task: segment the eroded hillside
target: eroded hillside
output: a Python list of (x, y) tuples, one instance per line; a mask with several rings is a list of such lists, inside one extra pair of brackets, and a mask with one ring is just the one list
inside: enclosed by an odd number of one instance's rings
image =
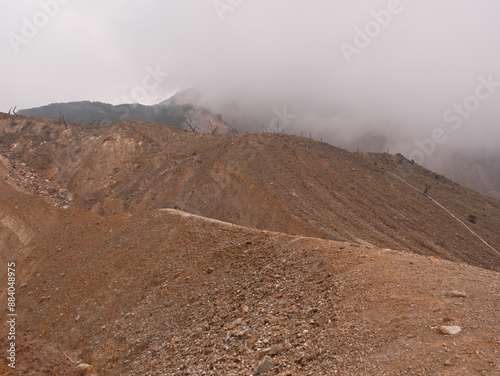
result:
[[(290, 135), (256, 134), (233, 137), (198, 134), (163, 125), (133, 122), (123, 122), (101, 127), (27, 117), (2, 115), (0, 119), (1, 151), (7, 170), (5, 182), (24, 191), (49, 197), (60, 206), (88, 209), (102, 215), (125, 213), (164, 208), (173, 208), (253, 228), (405, 250), (425, 255), (431, 255), (496, 270), (500, 269), (499, 256), (464, 227), (464, 223), (495, 249), (500, 243), (500, 203), (456, 184), (445, 178), (413, 164), (402, 157), (384, 154), (370, 155), (351, 153), (320, 142)], [(430, 185), (429, 194), (463, 222), (458, 221), (431, 200), (402, 182), (399, 176), (422, 191)]]
[[(74, 374), (78, 362), (92, 364), (97, 375), (249, 375), (264, 361), (270, 368), (266, 375), (493, 375), (498, 374), (498, 309), (499, 273), (475, 267), (383, 248), (294, 236), (241, 227), (171, 209), (145, 211), (102, 217), (86, 210), (57, 208), (32, 195), (5, 192), (0, 198), (0, 245), (5, 261), (16, 261), (18, 273), (18, 333), (19, 343), (16, 373), (10, 373), (3, 357), (0, 366), (6, 375)], [(441, 334), (440, 326), (460, 326), (461, 332), (453, 336)], [(1, 269), (0, 278), (5, 281), (7, 270)], [(7, 298), (0, 295), (2, 310)], [(0, 345), (6, 347), (5, 337), (1, 336)]]

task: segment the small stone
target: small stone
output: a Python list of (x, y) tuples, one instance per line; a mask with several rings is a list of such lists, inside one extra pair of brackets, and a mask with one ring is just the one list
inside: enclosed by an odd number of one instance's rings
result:
[(240, 338), (244, 336), (248, 333), (249, 330), (246, 328), (241, 330), (236, 330), (232, 332), (231, 331), (231, 336)]
[(283, 346), (281, 345), (276, 345), (272, 347), (269, 353), (269, 355), (275, 355), (283, 349)]
[(260, 356), (275, 355), (284, 348), (283, 347), (282, 345), (274, 345), (276, 346), (269, 347), (259, 352)]
[(464, 292), (459, 291), (455, 290), (448, 293), (448, 295), (452, 297), (466, 298), (467, 296), (468, 295)]
[(263, 375), (270, 371), (275, 365), (271, 358), (269, 356), (265, 356), (261, 361), (258, 366), (253, 373), (254, 376)]
[(230, 324), (229, 324), (227, 328), (228, 330), (232, 330), (242, 323), (243, 322), (242, 318), (239, 318), (237, 319)]
[(455, 335), (461, 332), (461, 328), (459, 326), (455, 325), (451, 325), (449, 326), (440, 326), (439, 329), (441, 332), (442, 333), (446, 335)]
[(92, 375), (94, 372), (94, 367), (88, 364), (84, 363), (81, 363), (76, 366), (76, 370), (82, 375)]

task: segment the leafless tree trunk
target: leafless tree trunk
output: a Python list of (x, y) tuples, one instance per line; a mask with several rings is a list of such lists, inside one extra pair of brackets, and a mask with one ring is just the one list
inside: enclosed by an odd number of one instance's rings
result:
[(217, 126), (213, 129), (211, 120), (209, 120), (209, 122), (212, 136), (213, 135), (217, 135), (218, 133), (218, 126)]
[[(91, 125), (95, 125), (93, 124), (99, 125), (100, 125), (102, 121), (105, 118), (102, 118), (98, 120), (96, 119), (94, 115), (93, 114), (93, 118), (92, 121), (88, 124)], [(96, 123), (97, 121), (97, 124)]]
[(191, 130), (191, 131), (196, 133), (198, 127), (197, 125), (193, 125), (192, 121), (191, 120), (188, 115), (186, 115), (186, 119), (185, 122), (189, 127)]
[(66, 130), (68, 130), (68, 125), (64, 117), (60, 111), (59, 111), (61, 119), (60, 118), (60, 122), (64, 124)]

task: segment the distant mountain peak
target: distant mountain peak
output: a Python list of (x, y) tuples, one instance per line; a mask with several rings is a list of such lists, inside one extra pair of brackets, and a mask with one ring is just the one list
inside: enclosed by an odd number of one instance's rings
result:
[(223, 121), (221, 115), (214, 114), (208, 110), (193, 104), (197, 102), (201, 94), (193, 89), (187, 89), (155, 105), (127, 104), (113, 105), (101, 102), (83, 101), (63, 103), (55, 103), (35, 108), (20, 110), (18, 114), (57, 120), (64, 116), (65, 120), (82, 124), (105, 125), (124, 120), (132, 120), (169, 125), (201, 133), (222, 134), (227, 134), (234, 131), (232, 127)]

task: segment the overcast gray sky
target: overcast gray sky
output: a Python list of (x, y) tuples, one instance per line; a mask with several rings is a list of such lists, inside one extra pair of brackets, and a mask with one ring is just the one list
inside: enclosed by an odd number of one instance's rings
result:
[(436, 129), (442, 129), (436, 135), (450, 143), (497, 148), (500, 137), (500, 2), (496, 0), (306, 0), (146, 0), (142, 1), (112, 0), (51, 0), (29, 1), (0, 0), (0, 65), (0, 111), (6, 112), (10, 107), (27, 108), (58, 102), (85, 100), (121, 103), (136, 99), (145, 104), (157, 103), (179, 90), (191, 87), (200, 88), (208, 101), (237, 101), (240, 107), (269, 113), (270, 118), (285, 107), (295, 118), (289, 118), (289, 129), (311, 127), (319, 136), (340, 129), (353, 129), (362, 124), (391, 127), (408, 138), (410, 144), (429, 138)]

